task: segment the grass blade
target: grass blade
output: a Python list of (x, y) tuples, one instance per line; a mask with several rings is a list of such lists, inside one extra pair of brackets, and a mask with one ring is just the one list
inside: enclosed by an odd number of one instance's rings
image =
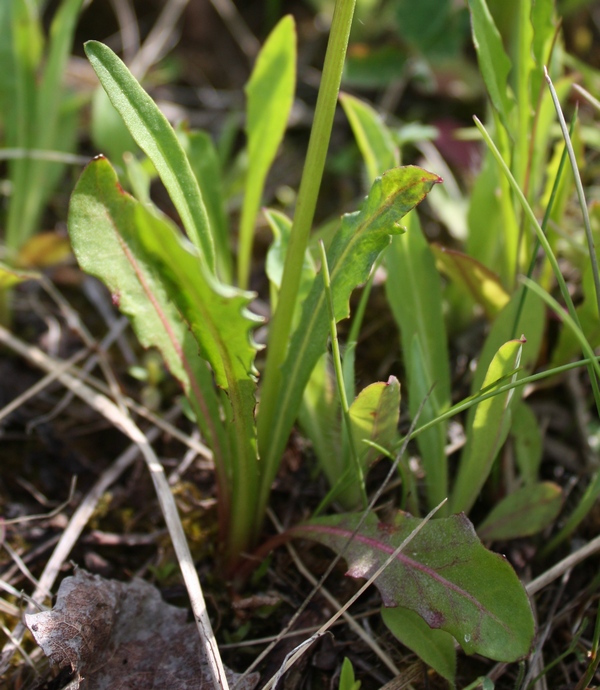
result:
[(274, 29), (260, 52), (250, 80), (246, 86), (247, 106), (248, 167), (240, 227), (238, 250), (238, 284), (242, 289), (248, 286), (255, 221), (259, 211), (263, 189), (268, 172), (283, 138), (293, 102), (295, 88), (296, 36), (294, 20), (291, 16), (285, 16)]
[(177, 210), (188, 236), (198, 249), (209, 270), (215, 271), (215, 258), (213, 242), (207, 213), (196, 178), (174, 131), (155, 103), (143, 89), (124, 64), (112, 50), (105, 45), (96, 41), (88, 41), (85, 45), (85, 52), (101, 83), (113, 104), (120, 114), (136, 142), (153, 163)]
[[(451, 496), (451, 512), (468, 512), (473, 505), (491, 470), (494, 461), (509, 431), (510, 411), (509, 405), (512, 395), (510, 391), (479, 404), (467, 429), (467, 442), (462, 454), (458, 473)], [(485, 389), (519, 367), (524, 340), (512, 340), (500, 348), (489, 367), (483, 385)]]

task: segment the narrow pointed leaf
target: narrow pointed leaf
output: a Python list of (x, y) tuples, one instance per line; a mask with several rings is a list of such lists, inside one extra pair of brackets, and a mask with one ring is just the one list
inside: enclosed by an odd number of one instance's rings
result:
[(210, 270), (214, 270), (215, 260), (213, 243), (207, 213), (196, 178), (173, 129), (157, 106), (116, 54), (105, 45), (96, 41), (87, 41), (84, 47), (86, 54), (109, 98), (121, 116), (136, 142), (152, 161), (178, 212), (188, 236), (198, 249)]
[(393, 141), (391, 134), (382, 119), (380, 114), (366, 103), (355, 97), (345, 93), (341, 93), (339, 98), (352, 128), (355, 139), (365, 162), (369, 183), (387, 170), (397, 166), (399, 162), (399, 154), (397, 145)]
[[(509, 403), (515, 390), (511, 390), (505, 393), (489, 398), (478, 404), (471, 423), (467, 428), (467, 441), (461, 457), (461, 461), (451, 499), (451, 512), (469, 511), (473, 505), (491, 470), (494, 461), (508, 433), (510, 418)], [(482, 388), (487, 388), (505, 382), (504, 378), (519, 367), (524, 340), (513, 340), (504, 344), (497, 352), (488, 369)]]
[[(248, 302), (248, 296), (236, 293), (229, 297), (227, 291), (216, 284), (197, 255), (183, 246), (179, 231), (164, 218), (156, 215), (121, 189), (111, 164), (103, 157), (98, 157), (89, 164), (81, 176), (73, 193), (69, 210), (69, 231), (75, 254), (82, 268), (105, 282), (122, 312), (128, 316), (142, 345), (159, 349), (172, 373), (181, 383), (193, 406), (200, 426), (214, 452), (220, 487), (219, 506), (223, 520), (231, 514), (251, 526), (250, 511), (244, 515), (245, 505), (238, 500), (235, 512), (231, 510), (234, 491), (229, 488), (234, 476), (237, 483), (254, 478), (256, 461), (251, 432), (253, 422), (254, 388), (252, 365), (255, 350), (247, 334), (254, 323), (240, 312)], [(193, 327), (198, 328), (197, 318), (205, 318), (207, 333), (192, 332), (179, 310), (190, 297), (181, 293), (189, 288), (185, 280), (195, 282), (193, 297), (201, 290), (210, 307), (200, 306)], [(238, 414), (228, 437), (221, 420), (219, 403), (213, 385), (213, 374), (209, 372), (205, 359), (210, 362), (218, 382), (228, 392)], [(178, 277), (166, 280), (163, 265), (169, 266), (169, 261), (176, 261)], [(158, 246), (162, 263), (140, 242), (142, 236), (145, 244)], [(233, 458), (245, 467), (247, 472), (233, 472)], [(222, 349), (226, 362), (218, 361)], [(219, 343), (209, 341), (212, 334)], [(238, 348), (233, 354), (228, 348)], [(199, 348), (205, 360), (198, 356)]]
[[(525, 590), (511, 566), (503, 557), (485, 549), (465, 514), (428, 521), (375, 581), (385, 606), (402, 606), (416, 612), (433, 628), (439, 628), (451, 634), (468, 654), (478, 653), (500, 661), (514, 661), (528, 654), (533, 640), (534, 626), (531, 608)], [(366, 579), (375, 572), (422, 521), (400, 512), (391, 524), (380, 522), (375, 514), (371, 513), (344, 553), (348, 566), (348, 576)], [(344, 548), (361, 520), (359, 514), (347, 514), (318, 519), (292, 529), (292, 535), (317, 541), (338, 552)]]
[[(410, 166), (391, 170), (375, 181), (361, 211), (343, 216), (341, 227), (330, 245), (327, 258), (330, 269), (335, 319), (339, 321), (349, 315), (349, 298), (355, 287), (367, 279), (373, 264), (383, 249), (389, 245), (391, 235), (403, 232), (399, 222), (406, 213), (423, 199), (435, 184), (441, 182), (441, 178), (420, 168)], [(315, 278), (312, 288), (304, 303), (300, 322), (293, 335), (285, 362), (282, 367), (282, 374), (285, 384), (281, 388), (276, 405), (278, 413), (267, 438), (260, 438), (260, 455), (264, 463), (263, 488), (262, 500), (266, 503), (266, 498), (289, 434), (297, 414), (304, 388), (316, 363), (325, 350), (329, 331), (327, 302), (321, 275)]]
[(239, 257), (239, 285), (245, 287), (248, 281), (255, 221), (261, 204), (261, 199), (266, 178), (284, 135), (293, 102), (296, 77), (296, 39), (295, 24), (292, 16), (288, 15), (281, 20), (271, 33), (260, 52), (250, 80), (246, 87), (247, 104), (248, 170), (240, 228)]
[(512, 440), (516, 463), (521, 477), (525, 485), (536, 483), (539, 476), (539, 470), (543, 453), (543, 437), (538, 420), (530, 406), (523, 401), (518, 401), (513, 410), (510, 434)]
[(508, 128), (509, 117), (515, 101), (509, 93), (508, 76), (512, 66), (502, 44), (502, 40), (485, 0), (467, 0), (471, 14), (471, 22), (473, 42), (476, 50), (481, 71), (487, 90), (493, 105), (499, 113), (506, 127)]
[(222, 181), (222, 170), (217, 151), (210, 135), (203, 131), (188, 131), (181, 128), (177, 133), (187, 155), (202, 192), (212, 232), (215, 247), (218, 275), (224, 282), (233, 283), (233, 263), (228, 223)]
[(478, 528), (477, 532), (480, 538), (487, 541), (508, 540), (533, 535), (543, 530), (555, 520), (562, 509), (563, 501), (563, 496), (561, 488), (552, 482), (544, 482), (524, 487), (510, 494), (503, 500), (498, 503)]
[[(432, 252), (423, 233), (416, 213), (410, 213), (407, 219), (408, 232), (402, 236), (394, 237), (385, 257), (387, 270), (386, 295), (401, 335), (403, 360), (407, 378), (407, 391), (410, 415), (414, 418), (424, 400), (430, 395), (421, 413), (421, 422), (434, 419), (450, 405), (450, 377), (449, 358), (445, 323), (442, 311), (442, 285)], [(439, 424), (420, 435), (417, 441), (427, 476), (426, 485), (428, 504), (431, 509), (448, 496), (447, 463), (444, 449), (446, 438), (446, 424)]]

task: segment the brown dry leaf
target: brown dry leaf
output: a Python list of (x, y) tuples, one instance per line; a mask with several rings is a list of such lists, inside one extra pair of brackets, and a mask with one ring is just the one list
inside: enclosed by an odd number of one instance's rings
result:
[[(52, 611), (26, 615), (26, 625), (52, 663), (61, 667), (69, 666), (81, 679), (71, 686), (83, 690), (200, 690), (214, 687), (195, 625), (186, 623), (187, 611), (166, 604), (155, 587), (139, 579), (126, 583), (105, 579), (78, 569), (74, 576), (64, 579), (58, 591), (57, 601)], [(237, 690), (253, 690), (258, 680), (258, 674), (252, 674), (241, 683)], [(228, 681), (232, 686), (240, 676), (227, 669)]]

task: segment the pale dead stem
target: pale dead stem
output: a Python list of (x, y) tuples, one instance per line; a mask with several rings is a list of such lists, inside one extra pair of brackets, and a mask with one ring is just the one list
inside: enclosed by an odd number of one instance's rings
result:
[[(213, 678), (213, 687), (228, 690), (228, 685), (223, 665), (208, 616), (200, 583), (178, 514), (177, 508), (162, 467), (147, 438), (128, 415), (124, 413), (111, 401), (105, 396), (95, 391), (78, 379), (66, 372), (59, 371), (57, 377), (60, 382), (108, 420), (134, 442), (147, 463), (188, 592), (201, 640)], [(57, 363), (37, 348), (25, 344), (0, 326), (0, 342), (48, 373), (56, 369)]]
[(272, 678), (263, 686), (263, 690), (269, 690), (276, 687), (280, 679), (283, 675), (304, 653), (307, 650), (311, 643), (323, 635), (347, 610), (366, 590), (396, 558), (399, 554), (421, 530), (439, 509), (446, 503), (447, 499), (444, 499), (441, 503), (432, 510), (422, 521), (403, 541), (374, 573), (344, 605), (339, 607), (336, 613), (310, 638), (302, 643), (291, 653), (287, 657), (276, 675)]
[[(343, 617), (346, 622), (354, 632), (381, 660), (392, 673), (399, 675), (400, 671), (389, 656), (385, 653), (373, 638), (358, 624), (354, 618), (344, 608)], [(286, 546), (299, 572), (310, 582), (313, 587), (318, 587), (319, 592), (332, 606), (338, 612), (343, 610), (343, 606), (317, 579), (305, 566), (294, 547), (289, 542)], [(284, 531), (282, 526), (273, 512), (269, 508), (268, 515), (280, 534)], [(315, 633), (319, 632), (319, 628)]]

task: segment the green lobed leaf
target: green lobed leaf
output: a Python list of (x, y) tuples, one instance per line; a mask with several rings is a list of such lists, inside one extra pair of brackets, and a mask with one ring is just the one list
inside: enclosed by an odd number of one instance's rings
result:
[[(349, 315), (349, 297), (355, 287), (366, 280), (373, 264), (380, 253), (389, 243), (391, 234), (401, 233), (400, 219), (426, 196), (434, 184), (441, 182), (441, 178), (420, 168), (409, 166), (390, 170), (375, 181), (361, 211), (343, 216), (341, 227), (330, 245), (328, 256), (336, 322)], [(276, 405), (278, 412), (268, 438), (260, 438), (260, 455), (265, 467), (276, 468), (279, 463), (266, 458), (280, 458), (299, 408), (305, 386), (319, 358), (325, 351), (329, 331), (327, 302), (322, 279), (318, 275), (304, 303), (301, 320), (292, 337), (287, 356), (282, 368), (282, 376), (286, 383), (281, 388)], [(263, 481), (269, 486), (274, 477), (264, 477)]]
[(247, 106), (248, 167), (240, 228), (238, 255), (238, 283), (245, 288), (248, 282), (254, 226), (261, 202), (261, 198), (267, 174), (273, 162), (284, 135), (293, 102), (296, 77), (296, 36), (294, 18), (289, 14), (281, 20), (270, 34), (258, 57), (250, 80), (246, 86)]
[[(200, 356), (210, 363), (216, 384), (226, 393), (229, 405), (225, 407), (225, 420), (231, 451), (231, 466), (228, 484), (233, 509), (230, 517), (232, 533), (230, 537), (228, 559), (234, 559), (251, 546), (251, 542), (257, 535), (259, 517), (255, 505), (258, 489), (258, 462), (254, 414), (255, 410), (256, 373), (254, 362), (258, 346), (252, 341), (251, 332), (263, 320), (246, 309), (254, 294), (220, 283), (206, 268), (191, 244), (171, 225), (159, 224), (160, 219), (150, 215), (152, 231), (126, 237), (160, 276), (169, 297), (176, 306), (197, 342)], [(147, 214), (147, 210), (140, 206), (136, 209), (138, 214)]]
[(389, 131), (378, 112), (366, 103), (355, 97), (341, 92), (339, 98), (352, 129), (366, 166), (369, 183), (387, 170), (399, 165), (399, 151)]
[[(139, 340), (144, 347), (156, 347), (161, 353), (170, 371), (179, 381), (194, 407), (200, 428), (207, 438), (215, 455), (218, 472), (227, 465), (229, 453), (227, 440), (222, 429), (217, 401), (212, 386), (212, 378), (204, 361), (197, 356), (198, 345), (168, 294), (152, 263), (148, 263), (127, 244), (125, 237), (171, 229), (166, 220), (155, 216), (120, 187), (117, 176), (107, 159), (101, 156), (90, 162), (81, 175), (72, 194), (69, 208), (68, 227), (74, 253), (83, 270), (99, 278), (106, 284), (121, 312), (128, 316)], [(229, 504), (226, 495), (222, 495), (222, 503), (226, 511)], [(200, 261), (196, 261), (195, 273), (200, 274)], [(225, 482), (225, 476), (221, 475), (220, 481)]]
[[(450, 508), (452, 512), (469, 511), (473, 505), (491, 470), (494, 461), (508, 433), (510, 420), (510, 411), (509, 404), (515, 390), (510, 391), (484, 400), (475, 407), (475, 413), (469, 420), (466, 431), (467, 441), (462, 454), (458, 472), (452, 492)], [(527, 341), (518, 339), (507, 342), (498, 350), (488, 369), (482, 388), (488, 388), (506, 382), (505, 378), (519, 367), (523, 345)]]
[(178, 212), (187, 234), (199, 251), (208, 268), (214, 272), (215, 259), (213, 242), (207, 213), (196, 178), (174, 131), (158, 107), (115, 53), (105, 45), (96, 41), (87, 41), (84, 47), (87, 56), (110, 100), (120, 114), (137, 144), (152, 161)]
[(544, 482), (523, 487), (511, 493), (496, 505), (477, 529), (479, 538), (487, 541), (508, 540), (533, 535), (543, 530), (556, 519), (563, 506), (563, 496), (561, 488), (553, 482)]
[(512, 66), (502, 44), (502, 39), (486, 4), (485, 0), (467, 0), (471, 14), (471, 23), (473, 42), (476, 50), (481, 71), (487, 90), (493, 105), (499, 113), (504, 125), (509, 129), (508, 125), (509, 119), (514, 102), (513, 98), (509, 95), (508, 76)]
[(415, 612), (401, 606), (393, 608), (381, 608), (382, 620), (395, 637), (438, 673), (442, 677), (453, 683), (455, 678), (456, 670), (456, 653), (454, 645), (454, 639), (450, 633), (440, 629), (434, 629), (428, 626), (424, 619)]
[[(529, 654), (534, 634), (534, 623), (530, 604), (525, 590), (511, 566), (503, 557), (485, 549), (465, 514), (428, 521), (375, 581), (385, 607), (402, 606), (418, 613), (430, 627), (451, 633), (467, 654), (477, 653), (499, 661), (512, 662)], [(344, 549), (344, 557), (348, 564), (348, 576), (368, 579), (423, 521), (399, 511), (392, 523), (383, 523), (371, 512), (358, 533), (354, 534), (362, 518), (360, 514), (346, 514), (317, 519), (289, 530), (292, 535), (317, 541), (338, 552)]]

